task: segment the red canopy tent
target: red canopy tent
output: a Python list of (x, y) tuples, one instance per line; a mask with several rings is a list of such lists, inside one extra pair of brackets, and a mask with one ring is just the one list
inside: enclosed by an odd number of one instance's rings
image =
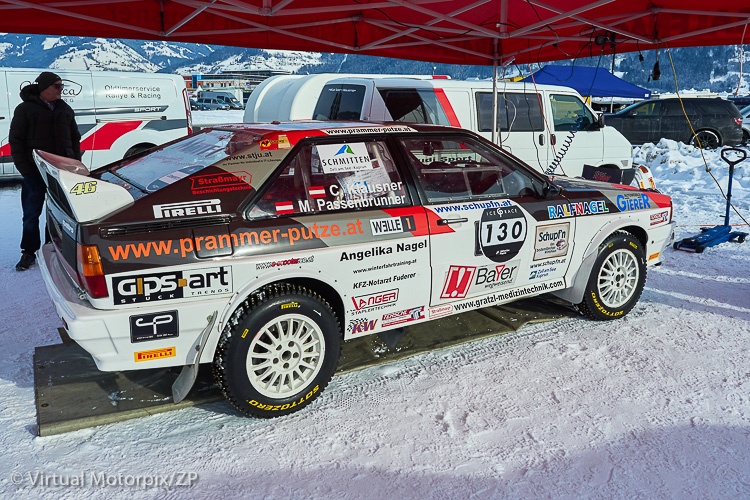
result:
[(502, 63), (514, 59), (516, 63), (539, 62), (611, 53), (615, 46), (617, 53), (661, 47), (724, 45), (740, 44), (750, 17), (750, 1), (718, 0), (709, 12), (704, 0), (543, 0), (120, 0), (40, 0), (36, 3), (23, 0), (0, 0), (0, 32), (179, 41), (245, 47), (362, 54), (445, 63), (487, 65)]

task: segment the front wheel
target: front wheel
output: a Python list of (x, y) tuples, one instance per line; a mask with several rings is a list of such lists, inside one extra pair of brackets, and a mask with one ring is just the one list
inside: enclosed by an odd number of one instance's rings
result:
[(705, 149), (714, 149), (718, 148), (722, 144), (717, 134), (712, 131), (708, 130), (701, 130), (696, 133), (691, 140), (691, 145)]
[(250, 416), (269, 418), (290, 414), (309, 404), (320, 394), (330, 381), (337, 366), (341, 348), (341, 331), (336, 317), (328, 303), (318, 295), (304, 288), (282, 284), (267, 287), (247, 300), (234, 326), (228, 325), (221, 337), (214, 361), (214, 374), (218, 385), (227, 399), (240, 411)]
[(629, 233), (617, 232), (609, 237), (601, 246), (586, 287), (583, 301), (577, 305), (583, 314), (594, 320), (610, 320), (622, 317), (628, 313), (638, 301), (644, 287), (646, 276), (646, 266), (645, 253), (641, 243)]

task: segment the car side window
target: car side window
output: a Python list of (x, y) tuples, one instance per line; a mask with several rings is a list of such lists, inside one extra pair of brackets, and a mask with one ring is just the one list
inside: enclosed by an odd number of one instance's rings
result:
[(640, 117), (654, 116), (659, 115), (660, 111), (660, 103), (655, 101), (650, 101), (652, 102), (647, 102), (631, 110), (631, 114)]
[(501, 155), (489, 149), (478, 141), (470, 137), (450, 136), (437, 138), (433, 137), (405, 138), (400, 141), (416, 178), (430, 203), (444, 203), (463, 200), (534, 196), (541, 192), (542, 183)]
[(438, 100), (434, 90), (420, 89), (385, 89), (379, 88), (378, 90), (393, 121), (419, 123), (450, 125), (450, 121)]
[(411, 204), (406, 188), (384, 141), (368, 141), (364, 142), (344, 142), (332, 144), (309, 144), (302, 147), (283, 171), (272, 183), (250, 210), (248, 216), (253, 219), (273, 217), (277, 215), (325, 213), (346, 210), (362, 210), (403, 206)]
[(575, 96), (568, 95), (550, 94), (550, 101), (552, 109), (554, 127), (556, 131), (584, 130), (588, 130), (592, 128), (596, 122), (592, 114), (580, 99)]
[(683, 116), (682, 106), (680, 105), (679, 101), (666, 101), (662, 103), (662, 114), (668, 116)]

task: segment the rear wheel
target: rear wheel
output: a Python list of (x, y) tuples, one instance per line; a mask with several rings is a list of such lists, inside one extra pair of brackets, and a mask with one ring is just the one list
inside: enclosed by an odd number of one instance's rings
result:
[(586, 287), (583, 300), (578, 306), (583, 314), (594, 320), (612, 320), (626, 315), (636, 304), (642, 292), (646, 277), (646, 268), (645, 253), (641, 244), (631, 233), (617, 232), (609, 237), (601, 246)]
[(326, 301), (307, 289), (286, 284), (267, 287), (249, 298), (235, 317), (235, 325), (228, 325), (221, 337), (214, 361), (214, 373), (217, 383), (226, 397), (240, 411), (251, 416), (270, 418), (293, 413), (313, 401), (329, 383), (336, 368), (341, 349), (341, 332), (336, 316)]
[(715, 149), (721, 146), (721, 142), (718, 136), (715, 132), (708, 130), (702, 130), (697, 132), (696, 132), (691, 141), (691, 145), (705, 149)]

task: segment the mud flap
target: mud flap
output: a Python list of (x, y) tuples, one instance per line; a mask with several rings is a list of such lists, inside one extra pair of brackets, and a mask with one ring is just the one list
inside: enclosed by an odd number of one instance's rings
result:
[(218, 311), (214, 311), (210, 317), (207, 327), (203, 330), (196, 343), (191, 351), (194, 355), (192, 360), (188, 359), (188, 363), (183, 368), (180, 374), (173, 384), (172, 389), (173, 399), (175, 404), (179, 403), (186, 397), (193, 386), (197, 377), (199, 365), (203, 350), (207, 342), (216, 320)]

